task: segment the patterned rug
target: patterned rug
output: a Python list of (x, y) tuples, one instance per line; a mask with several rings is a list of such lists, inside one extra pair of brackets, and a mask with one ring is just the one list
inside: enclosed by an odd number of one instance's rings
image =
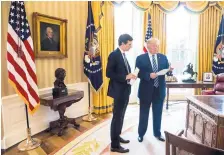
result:
[[(54, 154), (57, 155), (111, 155), (115, 155), (119, 153), (110, 153), (110, 130), (111, 118), (94, 127), (78, 137), (70, 142)], [(126, 113), (123, 128), (122, 137), (131, 141), (129, 144), (122, 145), (126, 148), (129, 148), (130, 150), (129, 154), (134, 155), (138, 154), (145, 155), (159, 155), (165, 154), (165, 143), (158, 141), (153, 137), (152, 130), (152, 116), (150, 110), (150, 114), (148, 130), (144, 138), (143, 143), (139, 143), (137, 140), (138, 133), (137, 135), (139, 112), (139, 105), (129, 105)], [(166, 130), (167, 131), (174, 133), (181, 129), (184, 129), (185, 119), (186, 103), (182, 103), (173, 105), (169, 107), (169, 110), (163, 109), (162, 127), (162, 131)]]

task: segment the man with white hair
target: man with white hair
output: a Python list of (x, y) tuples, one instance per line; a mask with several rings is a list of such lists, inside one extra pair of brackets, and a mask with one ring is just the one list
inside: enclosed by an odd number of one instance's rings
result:
[(164, 137), (161, 134), (161, 120), (162, 116), (163, 102), (165, 98), (166, 93), (165, 92), (166, 88), (165, 75), (160, 75), (159, 77), (156, 73), (161, 70), (169, 68), (169, 64), (166, 56), (160, 53), (158, 53), (159, 43), (160, 43), (158, 39), (156, 38), (150, 38), (147, 42), (147, 48), (148, 52), (137, 57), (136, 62), (136, 67), (139, 68), (139, 72), (138, 76), (140, 79), (138, 94), (138, 96), (140, 100), (140, 113), (138, 131), (139, 136), (137, 141), (142, 142), (147, 129), (148, 124), (149, 110), (152, 103), (153, 121), (153, 131), (154, 135), (157, 139), (161, 141), (165, 141)]
[(53, 38), (54, 34), (52, 27), (51, 29), (51, 27), (47, 27), (46, 30), (46, 37), (43, 41), (42, 39), (41, 46), (41, 50), (46, 51), (60, 51), (60, 48), (58, 42), (57, 44)]

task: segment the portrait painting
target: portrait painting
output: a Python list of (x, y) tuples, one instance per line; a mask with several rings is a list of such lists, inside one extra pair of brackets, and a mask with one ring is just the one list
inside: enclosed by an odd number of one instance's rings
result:
[(204, 72), (203, 75), (203, 82), (212, 82), (213, 80), (213, 76), (212, 72)]
[(40, 22), (40, 33), (41, 47), (41, 51), (55, 51), (59, 52), (60, 50), (60, 27), (59, 25), (51, 24), (44, 22)]
[(34, 14), (33, 12), (33, 28), (34, 42), (35, 56), (44, 58), (45, 57), (62, 58), (67, 57), (67, 44), (67, 21), (66, 19), (62, 19), (55, 17), (50, 16), (41, 14), (35, 12)]

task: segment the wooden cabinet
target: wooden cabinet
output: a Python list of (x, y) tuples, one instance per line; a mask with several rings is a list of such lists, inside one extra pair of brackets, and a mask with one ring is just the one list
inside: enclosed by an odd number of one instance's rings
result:
[(204, 144), (211, 147), (216, 147), (222, 149), (224, 149), (224, 96), (201, 96), (203, 95), (199, 96), (187, 97), (188, 103), (187, 107), (186, 120), (186, 129), (185, 136), (190, 139), (197, 142)]

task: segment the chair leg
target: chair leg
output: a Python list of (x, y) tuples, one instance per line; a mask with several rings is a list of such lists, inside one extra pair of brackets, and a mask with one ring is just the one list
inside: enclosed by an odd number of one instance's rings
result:
[(176, 155), (176, 147), (172, 145), (172, 155)]
[(170, 155), (170, 146), (168, 140), (166, 138), (166, 155)]

